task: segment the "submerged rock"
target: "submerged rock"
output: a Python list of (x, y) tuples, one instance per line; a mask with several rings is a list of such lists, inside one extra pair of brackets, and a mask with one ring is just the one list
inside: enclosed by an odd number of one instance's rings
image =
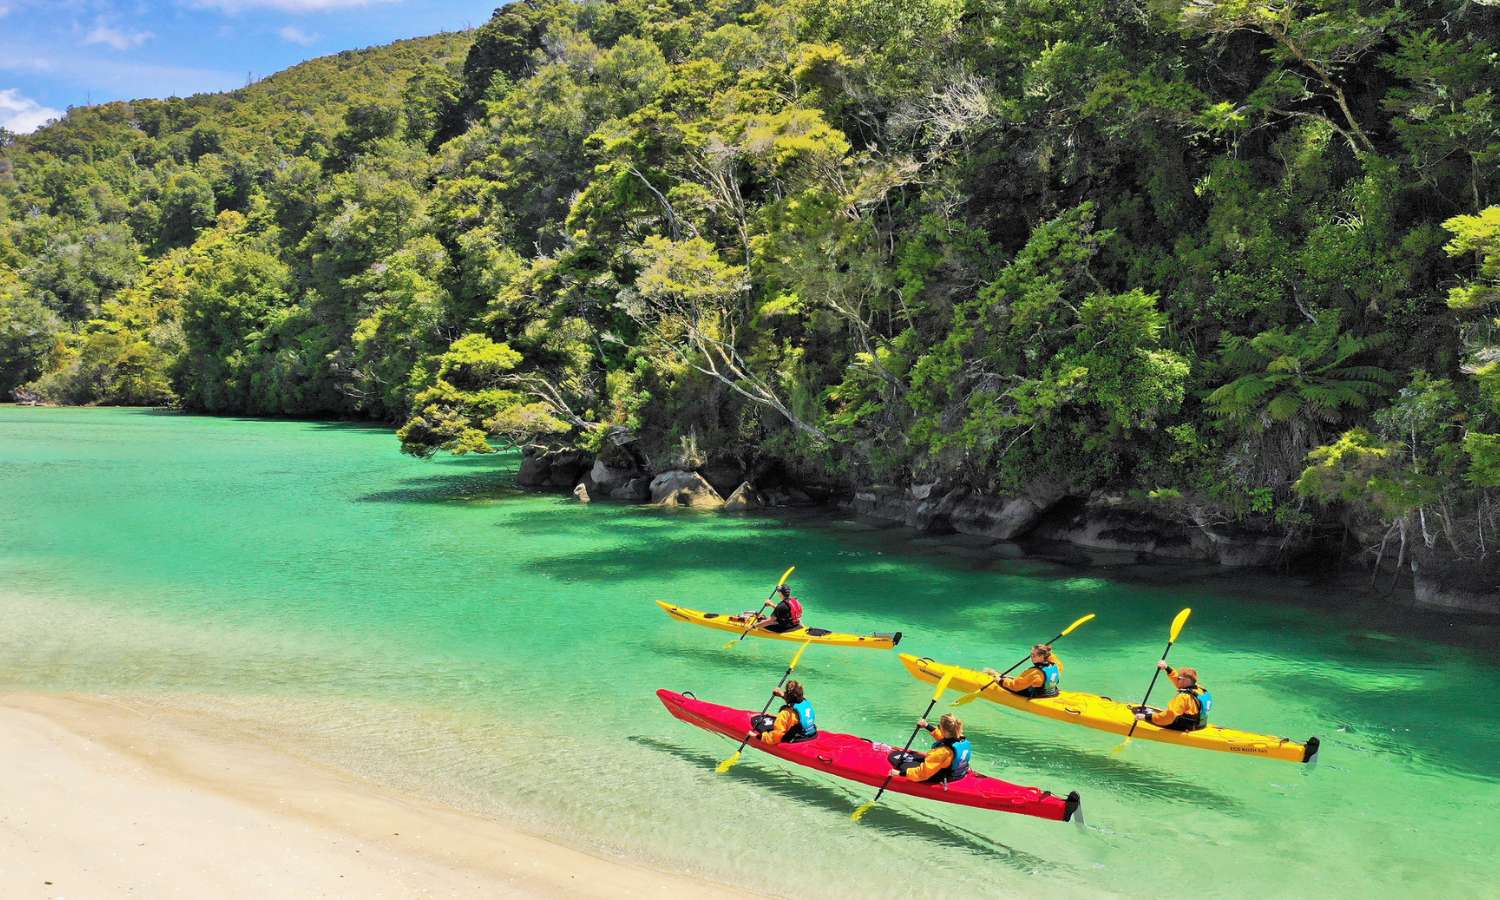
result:
[(722, 508), (725, 500), (714, 490), (711, 484), (698, 473), (680, 470), (671, 470), (657, 475), (650, 483), (650, 496), (652, 504), (668, 507), (682, 506), (706, 509)]

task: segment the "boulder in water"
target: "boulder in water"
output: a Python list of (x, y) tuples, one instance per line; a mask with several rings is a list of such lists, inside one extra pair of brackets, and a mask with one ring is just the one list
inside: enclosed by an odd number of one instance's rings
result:
[(649, 484), (651, 503), (659, 506), (672, 507), (682, 506), (705, 509), (722, 508), (725, 501), (699, 473), (680, 470), (671, 470), (657, 475)]
[(742, 482), (725, 501), (724, 510), (744, 510), (761, 507), (764, 503), (758, 491), (748, 482)]

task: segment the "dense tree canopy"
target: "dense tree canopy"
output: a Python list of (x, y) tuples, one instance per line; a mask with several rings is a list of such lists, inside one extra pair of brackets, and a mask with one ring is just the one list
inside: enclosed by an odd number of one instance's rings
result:
[(366, 416), (399, 423), (409, 453), (488, 451), (495, 443), (604, 447), (609, 441), (661, 459), (683, 445), (773, 461), (806, 478), (841, 483), (945, 481), (991, 492), (1128, 493), (1212, 519), (1303, 532), (1337, 522), (1471, 560), (1494, 553), (1500, 461), (1500, 7), (1458, 0), (1393, 4), (1349, 0), (797, 0), (776, 4), (734, 0), (525, 0), (502, 7), (482, 29), (317, 60), (231, 95), (86, 108), (5, 148), (0, 185), (0, 387), (63, 402), (169, 402), (211, 411)]

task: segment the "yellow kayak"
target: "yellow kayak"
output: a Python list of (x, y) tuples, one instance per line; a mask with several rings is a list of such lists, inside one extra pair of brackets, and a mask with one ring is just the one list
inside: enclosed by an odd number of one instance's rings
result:
[[(936, 683), (947, 673), (952, 672), (951, 689), (967, 693), (988, 685), (981, 695), (983, 699), (1018, 710), (1121, 735), (1128, 733), (1135, 716), (1132, 705), (1105, 697), (1079, 692), (1061, 691), (1056, 697), (1027, 699), (991, 683), (990, 677), (981, 672), (901, 653), (900, 660), (913, 676), (924, 681)], [(1197, 748), (1302, 763), (1314, 761), (1320, 742), (1313, 736), (1306, 743), (1211, 725), (1197, 731), (1187, 732), (1163, 728), (1144, 721), (1135, 728), (1134, 737)]]
[[(819, 628), (803, 627), (784, 632), (773, 632), (763, 628), (753, 629), (748, 636), (821, 644), (879, 649), (891, 649), (898, 644), (902, 636), (900, 632), (863, 635), (834, 632)], [(674, 619), (706, 627), (742, 634), (751, 620), (748, 616), (698, 611), (658, 599), (658, 604)]]

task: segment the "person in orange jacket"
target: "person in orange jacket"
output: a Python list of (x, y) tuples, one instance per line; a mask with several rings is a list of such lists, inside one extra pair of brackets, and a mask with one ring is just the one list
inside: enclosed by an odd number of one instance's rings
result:
[(927, 753), (895, 750), (888, 756), (893, 768), (887, 773), (891, 778), (904, 777), (911, 781), (941, 783), (959, 780), (969, 773), (972, 748), (964, 734), (962, 721), (952, 714), (944, 714), (936, 727), (923, 719), (918, 720), (918, 726), (925, 729), (937, 739)]
[(747, 740), (757, 740), (768, 746), (812, 740), (818, 735), (813, 707), (806, 699), (803, 686), (797, 680), (789, 680), (783, 689), (779, 688), (773, 691), (773, 695), (781, 697), (786, 701), (774, 718), (768, 715), (760, 715), (753, 718)]
[(1198, 672), (1189, 666), (1176, 671), (1163, 660), (1158, 662), (1158, 668), (1165, 672), (1179, 690), (1165, 709), (1157, 710), (1150, 707), (1136, 707), (1136, 718), (1164, 728), (1183, 731), (1195, 731), (1207, 726), (1213, 704), (1212, 695), (1198, 683)]
[(983, 669), (984, 673), (1008, 691), (1029, 698), (1058, 696), (1062, 663), (1054, 654), (1049, 644), (1033, 645), (1031, 652), (1031, 666), (1014, 677), (1003, 676), (995, 669)]

